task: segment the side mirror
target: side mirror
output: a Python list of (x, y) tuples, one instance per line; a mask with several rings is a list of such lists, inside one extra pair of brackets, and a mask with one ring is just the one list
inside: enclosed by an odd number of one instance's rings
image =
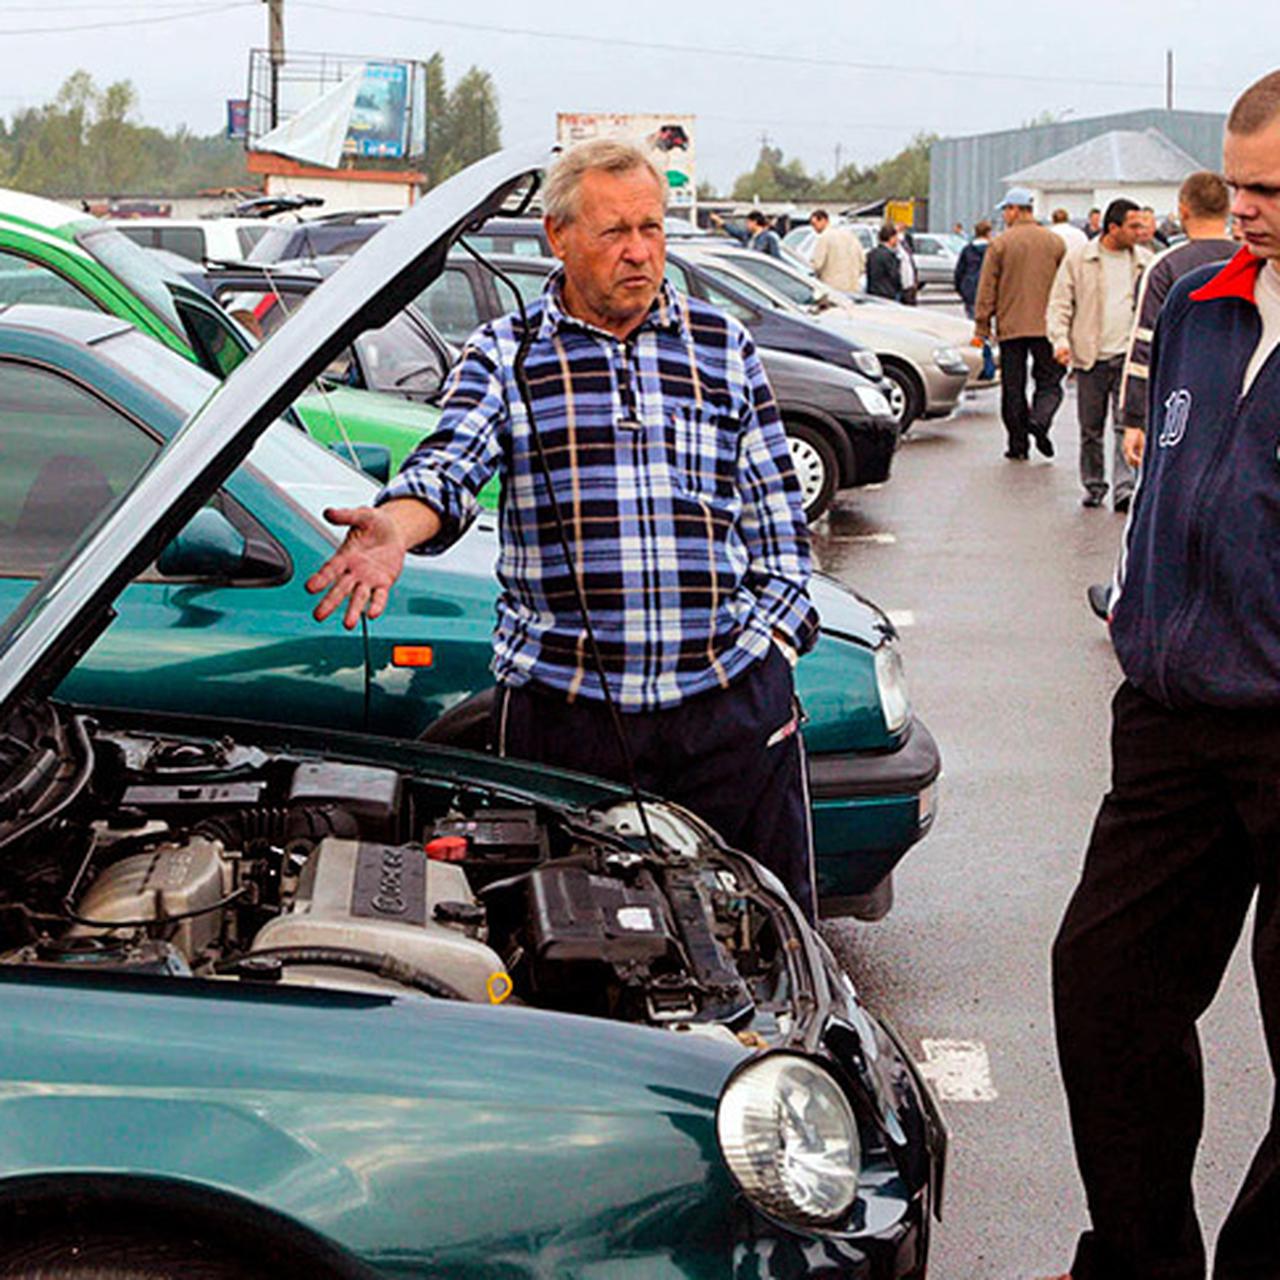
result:
[(157, 560), (157, 568), (165, 577), (184, 578), (196, 577), (231, 578), (241, 572), (245, 563), (246, 541), (225, 516), (212, 507), (205, 507), (198, 512), (167, 546)]
[(389, 481), (391, 472), (391, 452), (387, 446), (365, 442), (353, 442), (349, 444), (344, 440), (330, 442), (328, 448), (344, 460), (352, 464), (378, 482), (385, 484)]

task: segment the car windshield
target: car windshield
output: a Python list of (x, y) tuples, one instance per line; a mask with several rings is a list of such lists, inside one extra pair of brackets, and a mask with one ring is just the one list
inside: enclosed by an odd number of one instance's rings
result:
[[(278, 420), (258, 439), (247, 461), (325, 528), (323, 512), (326, 507), (369, 505), (377, 487), (369, 478), (287, 422)], [(190, 418), (220, 385), (216, 378), (136, 330), (128, 329), (111, 336), (100, 348), (180, 411), (185, 419)]]
[(115, 229), (103, 226), (89, 226), (75, 232), (75, 242), (147, 305), (177, 337), (187, 341), (188, 337), (178, 313), (170, 287), (171, 282), (181, 285), (181, 278), (165, 269), (153, 256)]
[(750, 256), (743, 254), (734, 256), (733, 265), (749, 273), (758, 280), (796, 304), (808, 307), (815, 307), (821, 305), (821, 297), (818, 290), (805, 278), (763, 255)]
[(746, 278), (741, 273), (725, 271), (703, 263), (703, 271), (720, 285), (733, 291), (762, 310), (789, 310), (793, 309), (790, 303), (784, 298)]

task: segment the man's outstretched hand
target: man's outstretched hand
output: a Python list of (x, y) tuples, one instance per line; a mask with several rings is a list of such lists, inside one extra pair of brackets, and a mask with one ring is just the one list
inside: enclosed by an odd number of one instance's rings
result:
[(436, 513), (419, 502), (400, 500), (378, 508), (326, 509), (324, 516), (331, 524), (347, 527), (347, 534), (337, 552), (305, 583), (310, 594), (325, 593), (313, 612), (316, 621), (324, 621), (345, 603), (343, 624), (348, 630), (356, 628), (363, 613), (374, 620), (385, 610), (390, 590), (400, 575), (407, 549), (436, 535), (441, 525)]

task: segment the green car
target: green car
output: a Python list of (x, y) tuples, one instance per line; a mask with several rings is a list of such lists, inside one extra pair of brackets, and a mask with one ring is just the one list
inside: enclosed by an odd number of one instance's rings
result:
[[(314, 626), (303, 581), (337, 545), (322, 509), (368, 503), (375, 489), (366, 480), (282, 426), (263, 437), (261, 465), (237, 473), (211, 509), (121, 599), (122, 622), (82, 662), (64, 692), (80, 702), (339, 728), (479, 748), (487, 731), (496, 551), (492, 523), (485, 524), (443, 557), (412, 561), (387, 613), (352, 636)], [(892, 625), (877, 609), (827, 580), (816, 579), (813, 593), (823, 620), (822, 639), (798, 670), (798, 690), (807, 712), (818, 893), (823, 914), (879, 919), (891, 906), (893, 867), (932, 825), (940, 756), (927, 728), (910, 712)], [(63, 520), (58, 547), (68, 545), (95, 508), (93, 493), (119, 492), (216, 386), (170, 344), (143, 340), (96, 309), (66, 312), (58, 328), (79, 343), (42, 348), (37, 359), (73, 382), (93, 387), (105, 406), (100, 423), (71, 410), (59, 429), (60, 455), (44, 477), (42, 454), (8, 465), (0, 484), (10, 495), (0, 519), (14, 531), (0, 546), (0, 617), (17, 603), (34, 573), (51, 564), (17, 538), (24, 510), (48, 506)], [(3, 408), (6, 436), (40, 410), (44, 391), (25, 389), (17, 385)], [(15, 357), (43, 339), (36, 326), (2, 327), (0, 351)], [(272, 337), (264, 352), (277, 352), (309, 319), (323, 288)], [(68, 456), (90, 475), (84, 501), (63, 503)], [(143, 251), (123, 239), (128, 258)], [(102, 230), (90, 222), (89, 242)], [(135, 424), (121, 433), (119, 417)]]
[[(56, 202), (0, 188), (0, 305), (34, 303), (103, 311), (120, 317), (220, 379), (232, 371), (257, 344), (251, 333), (199, 290), (117, 230)], [(347, 351), (338, 353), (311, 390), (300, 396), (287, 414), (317, 440), (343, 452), (379, 478), (386, 478), (436, 425), (439, 415), (435, 407), (396, 395), (344, 385), (343, 378), (357, 363)], [(448, 349), (442, 345), (434, 382), (441, 385), (448, 366)]]
[[(129, 621), (126, 597), (169, 557), (178, 557), (184, 625), (169, 632), (174, 660), (218, 629), (227, 599), (196, 570), (231, 563), (229, 529), (239, 530), (238, 563), (266, 592), (292, 574), (245, 502), (283, 449), (301, 471), (287, 505), (298, 528), (310, 522), (305, 493), (345, 467), (275, 419), (331, 356), (342, 332), (396, 308), (404, 267), (428, 232), (448, 241), (548, 158), (499, 154), (433, 190), (362, 276), (336, 277), (275, 340), (274, 360), (255, 354), (210, 395), (133, 482), (118, 451), (93, 471), (67, 447), (93, 436), (109, 410), (138, 432), (130, 411), (159, 410), (183, 373), (130, 397), (127, 347), (96, 354), (122, 338), (162, 350), (113, 320), (43, 307), (4, 312), (3, 383), (35, 394), (25, 428), (6, 435), (6, 458), (46, 456), (67, 505), (97, 503), (86, 529), (58, 554), (68, 516), (40, 493), (1, 513), (7, 547), (15, 519), (32, 554), (57, 559), (0, 628), (0, 1233), (0, 1276), (200, 1280), (751, 1280), (763, 1276), (922, 1280), (943, 1185), (946, 1133), (912, 1059), (867, 1006), (776, 879), (681, 808), (585, 777), (447, 748), (208, 716), (90, 709), (51, 692)], [(323, 679), (346, 660), (318, 650), (290, 655), (299, 678)]]

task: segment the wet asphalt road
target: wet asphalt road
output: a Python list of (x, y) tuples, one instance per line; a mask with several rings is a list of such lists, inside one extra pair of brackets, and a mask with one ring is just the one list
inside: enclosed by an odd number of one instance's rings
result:
[[(848, 490), (814, 530), (817, 565), (873, 600), (902, 622), (902, 646), (915, 707), (941, 745), (944, 768), (936, 827), (897, 869), (895, 909), (882, 923), (828, 925), (828, 935), (871, 1006), (891, 1020), (919, 1058), (925, 1038), (981, 1042), (990, 1064), (993, 1100), (943, 1103), (953, 1137), (944, 1220), (935, 1237), (930, 1280), (1000, 1280), (1056, 1274), (1066, 1269), (1084, 1217), (1053, 1049), (1048, 972), (1049, 943), (1075, 881), (1096, 806), (1106, 784), (1109, 701), (1119, 675), (1104, 629), (1085, 604), (1086, 584), (1109, 578), (1123, 523), (1114, 513), (1080, 508), (1074, 397), (1070, 392), (1054, 424), (1057, 458), (1005, 462), (996, 390), (973, 393), (949, 421), (916, 424), (896, 458), (891, 480), (875, 491)], [(1210, 1104), (1196, 1187), (1202, 1215), (1212, 1239), (1267, 1121), (1271, 1089), (1246, 956), (1239, 951), (1205, 1027)]]

